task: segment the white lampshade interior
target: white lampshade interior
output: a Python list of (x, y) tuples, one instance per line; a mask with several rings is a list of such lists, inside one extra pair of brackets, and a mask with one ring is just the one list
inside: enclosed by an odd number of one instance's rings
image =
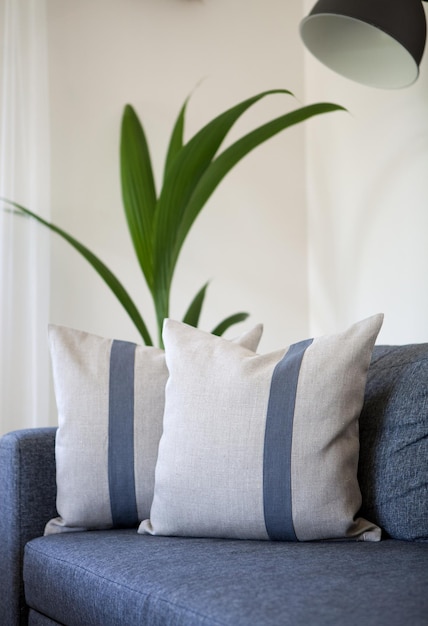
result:
[(418, 77), (419, 67), (412, 55), (395, 39), (372, 25), (351, 17), (332, 14), (321, 14), (307, 16), (302, 22), (300, 28), (301, 36), (307, 48), (323, 63), (331, 69), (344, 76), (356, 81), (372, 87), (389, 88), (400, 88), (412, 84)]

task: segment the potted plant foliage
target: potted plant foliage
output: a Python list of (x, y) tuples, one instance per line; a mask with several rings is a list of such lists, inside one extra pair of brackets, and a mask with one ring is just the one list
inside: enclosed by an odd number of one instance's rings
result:
[[(192, 225), (210, 196), (227, 173), (245, 156), (259, 145), (283, 130), (316, 115), (344, 109), (336, 104), (318, 103), (299, 108), (262, 124), (221, 151), (221, 144), (236, 121), (253, 105), (265, 97), (280, 94), (292, 95), (288, 90), (278, 89), (266, 91), (245, 100), (225, 111), (203, 127), (188, 141), (184, 142), (184, 127), (188, 98), (184, 103), (174, 125), (167, 151), (161, 188), (156, 190), (151, 159), (144, 129), (133, 107), (129, 104), (124, 107), (121, 127), (120, 156), (121, 185), (124, 210), (135, 253), (153, 302), (157, 321), (158, 343), (162, 345), (161, 331), (164, 318), (169, 316), (171, 286), (180, 252)], [(88, 261), (113, 292), (132, 320), (146, 345), (153, 345), (153, 339), (140, 312), (129, 294), (113, 272), (88, 248), (58, 226), (47, 221), (18, 203), (3, 199), (13, 210), (35, 219), (63, 238)], [(207, 288), (206, 283), (194, 297), (182, 319), (187, 323), (197, 327)], [(225, 319), (212, 330), (213, 334), (221, 334), (233, 324), (244, 320), (248, 313), (237, 313)]]

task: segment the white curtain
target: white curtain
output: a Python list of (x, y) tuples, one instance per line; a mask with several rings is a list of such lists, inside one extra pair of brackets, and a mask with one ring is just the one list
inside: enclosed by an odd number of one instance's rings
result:
[[(16, 216), (6, 210), (4, 204), (0, 202), (0, 435), (14, 429), (49, 425), (50, 383), (47, 326), (49, 314), (49, 235), (46, 229), (30, 219)], [(14, 200), (49, 220), (49, 204), (50, 188), (49, 173), (50, 155), (46, 1), (42, 0), (0, 0), (0, 196)]]

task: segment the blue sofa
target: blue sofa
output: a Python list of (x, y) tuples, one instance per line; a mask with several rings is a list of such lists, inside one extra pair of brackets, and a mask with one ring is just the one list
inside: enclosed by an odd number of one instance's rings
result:
[(140, 536), (134, 529), (76, 532), (42, 536), (46, 522), (56, 515), (55, 428), (15, 431), (0, 439), (0, 624), (4, 626), (32, 625), (103, 626), (246, 626), (351, 625), (427, 626), (428, 620), (428, 344), (403, 346), (376, 346), (369, 372), (364, 406), (360, 419), (360, 447), (359, 480), (363, 498), (362, 515), (382, 527), (383, 537), (379, 543), (355, 542), (318, 542), (302, 543)]

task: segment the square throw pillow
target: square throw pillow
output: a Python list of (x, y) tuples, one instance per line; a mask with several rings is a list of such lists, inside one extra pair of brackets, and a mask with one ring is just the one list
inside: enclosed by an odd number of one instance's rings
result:
[(374, 344), (384, 318), (379, 314), (354, 325), (343, 333), (307, 340), (266, 355), (255, 355), (245, 348), (177, 322), (166, 319), (163, 332), (167, 365), (170, 374), (166, 389), (164, 425), (156, 468), (154, 498), (149, 519), (140, 523), (139, 532), (166, 535), (300, 541), (334, 539), (380, 540), (381, 531), (377, 526), (357, 516), (362, 501), (357, 478), (359, 443), (358, 419), (363, 403), (367, 373)]
[[(59, 426), (56, 437), (57, 507), (59, 516), (47, 523), (45, 534), (87, 529), (100, 529), (116, 527), (137, 527), (139, 522), (148, 517), (153, 496), (154, 474), (163, 419), (165, 389), (168, 373), (163, 350), (123, 341), (108, 339), (65, 327), (52, 325), (49, 329), (49, 339)], [(235, 340), (250, 350), (257, 349), (263, 327), (259, 325)]]

